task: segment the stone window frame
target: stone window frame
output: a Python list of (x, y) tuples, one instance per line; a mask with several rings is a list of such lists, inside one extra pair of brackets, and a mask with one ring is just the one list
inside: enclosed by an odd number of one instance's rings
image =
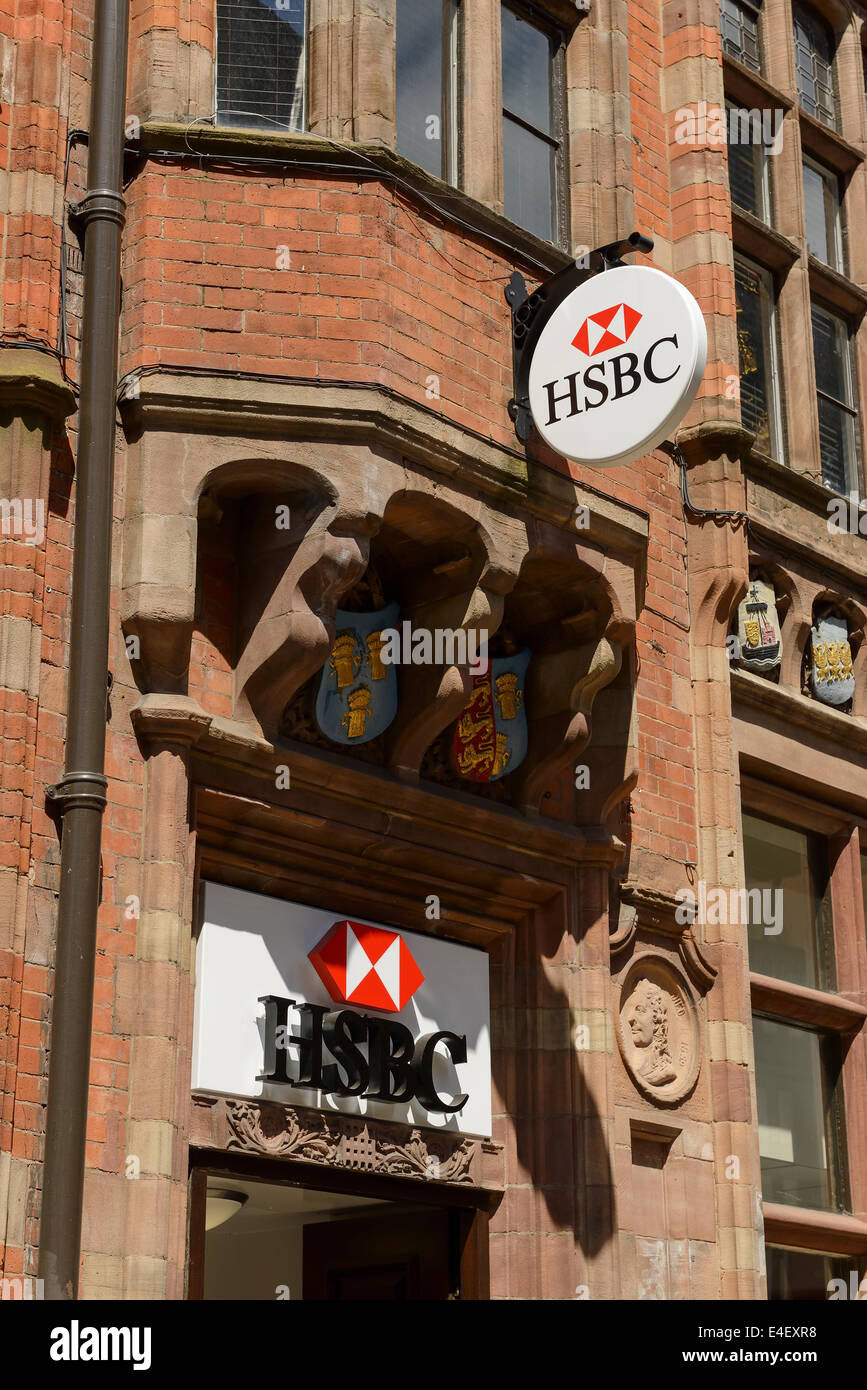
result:
[[(822, 106), (817, 97), (816, 111), (809, 113), (835, 131), (839, 131), (841, 107), (839, 87), (836, 74), (837, 38), (834, 27), (820, 10), (803, 0), (795, 0), (792, 7), (793, 21), (793, 41), (795, 52), (795, 78), (799, 104), (805, 110), (809, 110), (803, 103), (799, 83), (798, 42), (796, 26), (799, 22), (808, 34), (810, 42), (810, 56), (812, 67), (812, 78), (818, 89), (820, 78), (817, 68), (820, 63), (827, 68), (828, 80), (824, 85), (834, 106)], [(828, 60), (818, 52), (817, 35), (821, 35), (830, 40), (831, 52)], [(823, 109), (833, 120), (818, 114)]]
[(842, 355), (845, 377), (845, 398), (832, 397), (816, 385), (817, 417), (819, 400), (823, 400), (845, 412), (851, 431), (851, 455), (845, 460), (847, 476), (845, 482), (847, 492), (851, 490), (860, 491), (859, 485), (863, 474), (863, 431), (862, 412), (860, 408), (855, 351), (855, 338), (858, 330), (847, 314), (835, 303), (828, 303), (820, 294), (812, 293), (811, 298), (811, 329), (812, 325), (812, 312), (814, 308), (835, 319), (846, 335), (845, 349)]
[(738, 54), (730, 52), (725, 46), (725, 35), (723, 31), (723, 0), (719, 0), (719, 22), (721, 39), (724, 54), (742, 63), (751, 71), (762, 73), (764, 66), (764, 42), (762, 30), (763, 13), (762, 0), (729, 0), (741, 11), (748, 12), (755, 17), (756, 29), (756, 66)]
[[(297, 127), (276, 125), (264, 128), (271, 134), (302, 135), (308, 132), (310, 67), (310, 7), (309, 0), (302, 0), (304, 7), (304, 33), (302, 49), (303, 66), (301, 112), (300, 123)], [(214, 45), (213, 68), (213, 103), (214, 121), (219, 126), (235, 126), (246, 128), (244, 121), (222, 121), (218, 97), (219, 89), (219, 25), (218, 0), (214, 0)], [(233, 116), (243, 114), (231, 109), (228, 114)]]
[[(861, 287), (867, 277), (867, 247), (863, 252), (857, 237), (847, 237), (847, 225), (860, 226), (862, 207), (867, 208), (867, 178), (865, 174), (862, 51), (863, 34), (855, 17), (834, 0), (820, 0), (809, 6), (833, 35), (838, 124), (835, 129), (809, 114), (799, 103), (795, 61), (792, 0), (765, 0), (762, 11), (767, 69), (760, 76), (726, 54), (722, 59), (725, 96), (743, 106), (777, 109), (784, 113), (780, 150), (772, 173), (770, 229), (748, 212), (731, 204), (734, 249), (774, 273), (778, 299), (778, 344), (782, 378), (782, 402), (787, 465), (821, 485), (819, 422), (812, 341), (811, 300), (820, 300), (849, 323), (853, 402), (858, 403), (867, 374), (867, 335), (862, 322), (867, 309), (867, 296)], [(805, 204), (802, 173), (803, 158), (817, 162), (838, 179), (844, 270), (833, 269), (807, 253), (805, 238)], [(863, 414), (856, 418), (852, 485), (862, 486), (865, 453)], [(811, 382), (810, 396), (793, 390), (793, 382)], [(852, 100), (856, 81), (860, 101)]]
[(772, 269), (742, 252), (735, 244), (734, 251), (735, 262), (739, 261), (749, 270), (757, 274), (764, 280), (770, 305), (770, 311), (767, 324), (770, 377), (769, 423), (770, 427), (770, 449), (769, 456), (781, 463), (785, 463), (787, 454), (784, 409), (784, 380), (781, 359), (777, 301), (778, 286)]
[[(464, 41), (467, 0), (440, 0), (442, 8), (442, 46), (443, 66), (441, 75), (443, 110), (443, 139), (446, 143), (445, 172), (442, 176), (442, 181), (457, 189), (462, 187), (465, 127), (463, 103), (464, 71)], [(450, 44), (446, 40), (446, 17), (448, 8), (452, 11), (453, 31)], [(395, 147), (398, 153), (397, 74), (395, 69)], [(397, 30), (398, 11), (395, 24), (395, 55), (397, 48)], [(451, 66), (447, 77), (446, 70), (447, 60)], [(454, 53), (448, 51), (454, 43)], [(448, 136), (444, 131), (448, 125)]]
[(867, 939), (864, 897), (861, 884), (861, 846), (867, 847), (867, 819), (859, 825), (851, 812), (741, 773), (741, 810), (819, 836), (827, 848), (832, 919), (831, 925), (836, 971), (836, 991), (806, 988), (749, 971), (752, 1012), (839, 1036), (843, 1055), (840, 1090), (838, 1146), (848, 1189), (848, 1210), (824, 1212), (763, 1201), (766, 1244), (856, 1257), (860, 1278), (867, 1269), (867, 1224), (851, 1213), (864, 1211), (867, 1206), (867, 1117), (860, 1099), (863, 1088), (863, 1055), (867, 1050), (867, 1011), (851, 997), (867, 993)]
[[(551, 45), (550, 82), (553, 133), (549, 142), (554, 146), (552, 200), (553, 244), (563, 250), (568, 244), (569, 229), (568, 144), (569, 135), (566, 106), (567, 100), (566, 77), (566, 51), (568, 36), (561, 23), (543, 7), (526, 0), (499, 0), (500, 25), (502, 9), (508, 9), (547, 34)], [(502, 80), (500, 84), (500, 108), (494, 127), (499, 147), (499, 166), (503, 164), (504, 122), (507, 113), (502, 100)], [(497, 59), (502, 79), (502, 56), (497, 32)], [(505, 188), (500, 194), (504, 198)]]

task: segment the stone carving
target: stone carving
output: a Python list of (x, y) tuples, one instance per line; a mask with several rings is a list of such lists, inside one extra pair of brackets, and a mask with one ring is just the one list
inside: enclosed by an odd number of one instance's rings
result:
[(740, 662), (748, 671), (763, 672), (775, 669), (780, 665), (781, 653), (781, 630), (776, 605), (776, 596), (771, 586), (760, 580), (755, 580), (750, 583), (747, 594), (738, 609), (738, 631)]
[(227, 1105), (227, 1116), (231, 1133), (227, 1147), (231, 1149), (241, 1149), (264, 1152), (270, 1155), (292, 1156), (323, 1163), (335, 1161), (340, 1136), (330, 1129), (326, 1117), (312, 1112), (302, 1126), (296, 1113), (288, 1108), (265, 1105), (259, 1106), (243, 1100)]
[(466, 1184), (473, 1184), (472, 1168), (480, 1147), (476, 1141), (449, 1133), (424, 1132), (396, 1126), (395, 1133), (407, 1138), (392, 1137), (387, 1127), (368, 1121), (348, 1121), (343, 1117), (331, 1117), (316, 1111), (299, 1112), (287, 1106), (241, 1100), (224, 1102), (229, 1131), (227, 1148), (309, 1161), (378, 1174)]
[(675, 967), (663, 958), (644, 955), (634, 960), (627, 973), (621, 988), (619, 1039), (624, 1062), (635, 1084), (644, 1095), (661, 1104), (677, 1103), (693, 1088), (698, 1075), (700, 1060), (698, 1021), (695, 1006), (686, 980)]
[(827, 705), (838, 706), (846, 703), (853, 697), (855, 686), (852, 651), (850, 645), (848, 628), (845, 618), (829, 615), (819, 621), (811, 632), (812, 666), (812, 686), (814, 694)]

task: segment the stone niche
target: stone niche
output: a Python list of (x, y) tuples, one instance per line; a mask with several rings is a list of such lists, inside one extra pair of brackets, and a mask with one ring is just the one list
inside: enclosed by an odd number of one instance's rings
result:
[[(586, 748), (591, 786), (568, 819), (598, 825), (634, 783), (634, 629), (644, 538), (619, 525), (607, 500), (603, 522), (575, 532), (573, 502), (561, 520), (483, 495), (483, 488), (441, 478), (391, 451), (356, 442), (259, 443), (239, 458), (238, 442), (215, 436), (179, 450), (179, 475), (168, 490), (165, 438), (158, 459), (152, 437), (143, 436), (133, 460), (131, 505), (125, 520), (123, 634), (139, 638), (140, 655), (132, 674), (142, 693), (195, 697), (207, 684), (208, 651), (232, 688), (218, 717), (275, 746), (317, 742), (335, 756), (374, 762), (402, 781), (433, 781), (537, 814)], [(529, 751), (516, 773), (488, 785), (459, 779), (447, 757), (453, 730), (473, 688), (470, 664), (404, 665), (398, 668), (398, 713), (384, 734), (359, 749), (330, 745), (317, 730), (312, 708), (321, 670), (332, 652), (338, 610), (371, 611), (394, 601), (414, 629), (463, 631), (478, 642), (487, 634), (492, 657), (530, 648), (525, 690)]]

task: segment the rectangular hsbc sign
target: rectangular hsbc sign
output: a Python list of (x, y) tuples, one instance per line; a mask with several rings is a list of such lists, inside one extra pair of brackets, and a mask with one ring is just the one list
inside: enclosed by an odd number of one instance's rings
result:
[(195, 1091), (258, 1098), (485, 1137), (491, 1134), (490, 1036), (488, 958), (482, 950), (210, 882), (203, 884), (203, 921), (197, 944), (192, 1086)]

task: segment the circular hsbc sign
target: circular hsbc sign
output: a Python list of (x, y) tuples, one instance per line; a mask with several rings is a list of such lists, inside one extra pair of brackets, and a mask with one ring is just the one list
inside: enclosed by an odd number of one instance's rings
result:
[(610, 467), (640, 458), (666, 439), (688, 410), (703, 378), (707, 352), (706, 325), (697, 301), (681, 283), (658, 270), (645, 267), (620, 267), (594, 276), (574, 291), (558, 306), (542, 330), (529, 367), (530, 411), (539, 434), (554, 450), (573, 461)]

